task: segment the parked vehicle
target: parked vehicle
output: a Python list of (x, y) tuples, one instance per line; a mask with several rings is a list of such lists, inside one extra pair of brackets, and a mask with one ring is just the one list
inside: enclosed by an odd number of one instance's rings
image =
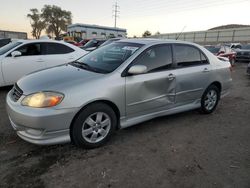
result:
[(64, 42), (77, 46), (78, 46), (78, 43), (76, 41), (70, 40), (65, 40)]
[(240, 43), (232, 43), (228, 46), (232, 49), (241, 49), (242, 48), (242, 44)]
[(94, 50), (96, 49), (107, 40), (103, 39), (91, 39), (93, 40), (89, 40), (83, 47), (79, 47), (89, 52)]
[(221, 63), (216, 57), (199, 45), (191, 43), (172, 40), (140, 39), (125, 39), (102, 47), (84, 56), (75, 62), (30, 74), (20, 79), (7, 96), (7, 109), (11, 124), (21, 138), (35, 144), (57, 144), (71, 141), (78, 146), (88, 148), (98, 147), (105, 143), (116, 129), (128, 127), (153, 118), (195, 109), (199, 109), (206, 114), (212, 113), (216, 108), (220, 98), (228, 94), (231, 84), (231, 66), (229, 62)]
[(236, 57), (236, 59), (237, 61), (250, 62), (250, 44), (246, 45), (243, 45), (241, 49), (237, 49), (236, 52), (237, 52)]
[(221, 45), (217, 46), (216, 46), (209, 45), (205, 46), (205, 48), (215, 55), (219, 57), (224, 57), (228, 58), (232, 66), (233, 65), (234, 65), (236, 61), (236, 52), (230, 48), (231, 47)]
[(90, 39), (84, 39), (82, 40), (76, 44), (76, 46), (81, 47), (85, 45), (89, 40)]
[(113, 42), (118, 41), (124, 38), (112, 38), (105, 41), (105, 42), (100, 45), (100, 47), (107, 45)]
[(5, 39), (0, 39), (0, 48), (6, 45), (11, 42), (11, 39), (9, 38)]
[(0, 49), (0, 86), (12, 85), (19, 79), (23, 76), (29, 73), (50, 67), (68, 63), (69, 62), (74, 61), (79, 58), (86, 54), (87, 52), (77, 47), (62, 41), (44, 40), (18, 40), (18, 41), (10, 43), (1, 48)]

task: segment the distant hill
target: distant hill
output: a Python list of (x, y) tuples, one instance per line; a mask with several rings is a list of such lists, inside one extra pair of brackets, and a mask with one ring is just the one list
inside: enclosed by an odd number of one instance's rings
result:
[(246, 27), (250, 27), (250, 25), (246, 25), (236, 24), (230, 24), (228, 25), (224, 25), (216, 27), (209, 29), (207, 30), (213, 30), (228, 29), (241, 28)]

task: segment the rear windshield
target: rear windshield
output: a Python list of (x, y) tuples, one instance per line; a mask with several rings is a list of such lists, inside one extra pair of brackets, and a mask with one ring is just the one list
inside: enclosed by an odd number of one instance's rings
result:
[(2, 55), (14, 48), (23, 43), (21, 42), (13, 42), (11, 43), (10, 43), (0, 48), (0, 55)]
[(216, 54), (214, 53), (218, 53), (221, 47), (209, 46), (205, 46), (206, 49), (210, 51), (210, 52)]

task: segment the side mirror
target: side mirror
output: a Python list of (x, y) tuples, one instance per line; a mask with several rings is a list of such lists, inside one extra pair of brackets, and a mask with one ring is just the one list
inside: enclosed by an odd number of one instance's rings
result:
[(143, 65), (135, 65), (131, 67), (130, 68), (128, 71), (128, 73), (133, 75), (142, 74), (147, 72), (147, 67)]
[(23, 54), (19, 51), (13, 51), (11, 54), (12, 57), (17, 57), (22, 55)]

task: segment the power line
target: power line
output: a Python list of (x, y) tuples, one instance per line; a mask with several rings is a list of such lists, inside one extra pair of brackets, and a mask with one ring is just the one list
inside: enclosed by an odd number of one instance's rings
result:
[(121, 12), (119, 10), (120, 6), (119, 8), (118, 4), (116, 0), (115, 5), (113, 5), (113, 10), (114, 24), (115, 29), (117, 26), (117, 18), (120, 16), (118, 14)]

